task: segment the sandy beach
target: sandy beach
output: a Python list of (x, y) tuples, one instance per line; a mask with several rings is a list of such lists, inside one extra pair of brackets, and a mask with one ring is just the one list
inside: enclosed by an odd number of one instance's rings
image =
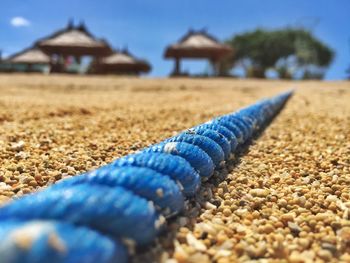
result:
[(264, 262), (350, 262), (350, 82), (343, 81), (335, 82), (302, 81), (297, 82), (266, 80), (204, 79), (148, 79), (82, 76), (60, 76), (20, 75), (0, 75), (0, 204), (6, 203), (13, 198), (36, 191), (63, 178), (76, 175), (108, 163), (117, 158), (140, 149), (221, 114), (232, 112), (264, 97), (271, 96), (288, 89), (296, 88), (295, 95), (268, 128), (239, 155), (233, 157), (222, 170), (216, 172), (214, 178), (205, 183), (196, 199), (189, 201), (185, 212), (170, 223), (168, 234), (161, 237), (148, 253), (144, 253), (135, 260), (153, 260), (157, 262), (246, 262), (252, 260)]

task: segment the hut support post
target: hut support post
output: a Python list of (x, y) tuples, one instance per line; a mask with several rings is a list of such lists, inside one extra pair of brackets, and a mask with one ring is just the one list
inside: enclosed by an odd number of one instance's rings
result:
[(81, 56), (75, 56), (75, 62), (78, 66), (78, 73), (81, 74), (82, 72), (81, 73), (82, 69), (82, 62), (81, 64), (82, 61)]
[(32, 72), (33, 68), (33, 65), (30, 63), (27, 64), (26, 72), (28, 73)]
[(75, 60), (78, 65), (81, 65), (81, 60), (82, 62), (81, 57), (82, 56), (75, 56)]
[(219, 76), (219, 64), (217, 59), (211, 59), (211, 63), (213, 70), (213, 76)]
[(175, 60), (175, 64), (174, 75), (180, 75), (181, 68), (180, 59), (181, 58), (176, 57)]

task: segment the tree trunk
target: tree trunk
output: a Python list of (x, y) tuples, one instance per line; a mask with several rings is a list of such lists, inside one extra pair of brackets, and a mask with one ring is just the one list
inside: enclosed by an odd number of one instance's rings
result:
[(288, 69), (287, 67), (280, 67), (275, 70), (279, 73), (278, 74), (280, 79), (288, 79), (288, 80), (292, 79), (292, 75)]
[(253, 67), (249, 69), (248, 68), (247, 77), (252, 78), (258, 78), (262, 79), (265, 78), (265, 69), (260, 67)]

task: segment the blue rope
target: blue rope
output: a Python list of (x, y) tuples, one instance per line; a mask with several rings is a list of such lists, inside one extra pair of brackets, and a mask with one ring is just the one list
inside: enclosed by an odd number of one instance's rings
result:
[(229, 142), (226, 138), (225, 136), (214, 130), (200, 128), (196, 128), (194, 129), (190, 129), (185, 133), (196, 134), (201, 135), (206, 137), (212, 140), (219, 145), (222, 150), (224, 155), (223, 158), (225, 160), (229, 159), (231, 151), (231, 146)]
[[(210, 131), (212, 130), (217, 132), (221, 135), (225, 137), (230, 144), (231, 148), (231, 152), (234, 152), (236, 149), (238, 145), (238, 143), (237, 139), (233, 133), (230, 130), (223, 126), (216, 124), (211, 124), (205, 123), (207, 124), (202, 124), (193, 128), (196, 131), (204, 130), (207, 131), (209, 130)], [(224, 158), (226, 159), (230, 158), (228, 157), (229, 158)]]
[(39, 263), (48, 262), (52, 263), (71, 262), (82, 262), (87, 263), (104, 262), (109, 263), (122, 262), (126, 262), (128, 257), (126, 248), (121, 242), (116, 239), (112, 239), (93, 230), (88, 228), (75, 226), (70, 224), (53, 221), (32, 221), (24, 222), (13, 220), (1, 222), (0, 232), (1, 242), (0, 248), (1, 262), (22, 263)]
[(200, 135), (192, 134), (184, 132), (179, 135), (176, 136), (165, 140), (165, 142), (185, 142), (197, 146), (206, 152), (214, 164), (214, 168), (220, 166), (221, 162), (225, 161), (224, 160), (224, 153), (221, 147), (214, 141), (208, 137)]
[(198, 172), (201, 177), (208, 178), (213, 174), (214, 170), (214, 165), (213, 161), (207, 153), (201, 148), (195, 145), (189, 143), (183, 142), (162, 142), (162, 143), (155, 145), (143, 150), (142, 152), (158, 152), (165, 153), (181, 157), (189, 162), (192, 167)]
[(156, 208), (162, 214), (167, 217), (180, 212), (184, 206), (184, 199), (183, 195), (175, 181), (174, 181), (166, 175), (158, 173), (151, 169), (139, 167), (112, 167), (106, 166), (106, 167), (93, 171), (89, 173), (76, 176), (62, 181), (52, 186), (52, 188), (65, 188), (68, 186), (78, 185), (83, 183), (108, 186), (113, 187), (119, 186), (130, 190), (135, 194), (148, 200), (152, 201)]
[(236, 139), (238, 146), (243, 144), (244, 142), (244, 135), (243, 133), (244, 131), (230, 121), (228, 120), (223, 116), (224, 117), (216, 118), (206, 123), (211, 124), (216, 124), (224, 127), (231, 131), (234, 135)]
[(30, 220), (41, 219), (56, 220), (68, 222), (74, 224), (88, 226), (101, 232), (116, 237), (126, 238), (134, 240), (138, 244), (146, 244), (152, 241), (159, 231), (160, 226), (156, 222), (160, 220), (153, 204), (144, 199), (121, 187), (111, 187), (99, 185), (93, 185), (84, 183), (74, 186), (68, 186), (64, 188), (52, 188), (33, 194), (25, 196), (8, 205), (1, 208), (0, 213), (0, 220), (8, 220), (12, 218), (26, 221)]
[(200, 177), (199, 175), (190, 164), (190, 163), (183, 158), (174, 155), (170, 155), (165, 153), (154, 153), (156, 152), (148, 153), (144, 152), (140, 154), (132, 154), (118, 159), (111, 164), (112, 167), (124, 167), (128, 166), (137, 167), (144, 167), (149, 168), (157, 172), (162, 174), (167, 175), (177, 183), (183, 191), (183, 194), (187, 197), (193, 197), (199, 188), (200, 184)]
[(257, 131), (265, 127), (282, 108), (292, 94), (290, 91), (268, 99), (261, 100), (253, 105), (214, 119), (204, 124), (196, 126), (158, 144), (149, 147), (137, 153), (126, 156), (98, 169), (59, 182), (39, 192), (28, 195), (13, 201), (0, 208), (0, 260), (5, 263), (30, 263), (49, 262), (53, 263), (94, 262), (108, 263), (113, 262), (127, 262), (130, 247), (134, 245), (141, 246), (150, 244), (163, 229), (166, 219), (179, 213), (184, 208), (184, 200), (195, 195), (200, 186), (201, 179), (208, 179), (221, 164), (237, 151), (238, 146), (248, 142)]

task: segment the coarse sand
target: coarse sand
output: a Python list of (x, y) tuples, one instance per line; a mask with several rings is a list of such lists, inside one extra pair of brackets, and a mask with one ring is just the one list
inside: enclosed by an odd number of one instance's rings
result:
[(250, 145), (245, 147), (208, 181), (204, 183), (197, 197), (187, 202), (187, 209), (178, 217), (170, 221), (168, 231), (152, 246), (135, 257), (134, 262), (256, 262), (350, 262), (350, 82), (304, 82), (216, 79), (142, 79), (107, 77), (46, 76), (32, 75), (0, 75), (0, 204), (6, 203), (12, 198), (35, 191), (58, 180), (96, 168), (117, 158), (159, 141), (220, 114), (229, 113), (263, 98), (291, 88), (296, 88), (296, 93), (279, 115)]

